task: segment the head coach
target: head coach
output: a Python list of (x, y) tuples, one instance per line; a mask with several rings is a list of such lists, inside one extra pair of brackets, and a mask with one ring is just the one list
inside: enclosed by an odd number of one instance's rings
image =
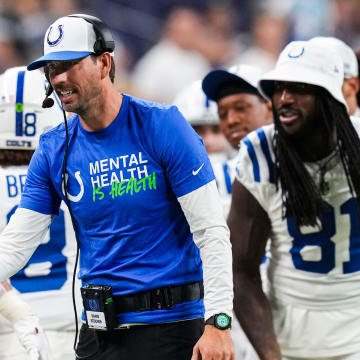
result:
[(233, 359), (233, 347), (230, 332), (233, 295), (231, 248), (228, 229), (223, 216), (212, 169), (201, 139), (193, 130), (177, 109), (139, 99), (116, 91), (113, 84), (114, 66), (112, 55), (115, 46), (110, 31), (100, 19), (88, 15), (76, 14), (60, 18), (49, 27), (44, 37), (44, 55), (29, 65), (29, 70), (43, 67), (50, 84), (43, 106), (52, 106), (49, 96), (54, 89), (65, 111), (75, 113), (72, 118), (41, 136), (39, 145), (31, 161), (21, 203), (0, 238), (0, 279), (6, 279), (21, 268), (41, 242), (62, 200), (66, 202), (71, 214), (80, 252), (80, 272), (84, 310), (84, 321), (77, 346), (77, 357), (92, 359), (188, 359), (196, 360)]

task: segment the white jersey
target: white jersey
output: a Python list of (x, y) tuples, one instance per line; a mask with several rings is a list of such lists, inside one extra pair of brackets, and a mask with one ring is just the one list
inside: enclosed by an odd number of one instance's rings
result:
[[(72, 303), (71, 287), (73, 271), (76, 253), (76, 242), (70, 216), (66, 205), (62, 204), (60, 209), (59, 216), (55, 216), (48, 233), (43, 242), (37, 249), (25, 267), (10, 279), (11, 285), (21, 293), (24, 300), (29, 304), (40, 319), (42, 326), (44, 330), (65, 331), (71, 331), (75, 329), (75, 321)], [(27, 170), (27, 166), (12, 166), (4, 168), (0, 167), (0, 232), (2, 231), (19, 204), (22, 191), (25, 184)], [(0, 333), (9, 332), (13, 330), (10, 325), (4, 318), (0, 320)], [(77, 280), (76, 288), (79, 295), (79, 284)], [(80, 303), (77, 311), (81, 313)]]
[(235, 171), (236, 159), (226, 160), (227, 161), (213, 163), (212, 165), (217, 185), (221, 200), (223, 212), (226, 219), (230, 211), (232, 188), (232, 184), (235, 178)]
[[(218, 162), (212, 164), (222, 206), (224, 216), (227, 218), (230, 210), (232, 195), (232, 185), (235, 179), (237, 158)], [(235, 353), (235, 359), (257, 360), (259, 359), (254, 349), (243, 330), (236, 317), (233, 313), (232, 328), (231, 332), (234, 343)], [(266, 257), (261, 267), (261, 271), (263, 288), (266, 288), (266, 281), (264, 277), (266, 269)]]
[[(290, 356), (324, 356), (350, 353), (360, 350), (360, 326), (345, 330), (342, 325), (360, 322), (360, 251), (360, 239), (359, 216), (356, 200), (352, 198), (339, 154), (333, 154), (320, 162), (327, 162), (327, 171), (325, 178), (330, 190), (323, 198), (330, 205), (322, 221), (321, 228), (303, 227), (298, 231), (292, 217), (282, 218), (281, 192), (276, 190), (274, 179), (274, 154), (271, 146), (274, 132), (274, 124), (257, 129), (242, 140), (236, 167), (236, 177), (251, 193), (268, 214), (271, 222), (271, 241), (269, 257), (268, 274), (270, 285), (269, 296), (276, 312), (279, 308), (290, 306), (303, 311), (308, 310), (318, 315), (311, 317), (317, 321), (317, 325), (322, 324), (323, 329), (306, 334), (306, 330), (297, 323), (292, 323), (283, 317), (281, 325), (277, 324), (274, 316), (275, 327), (277, 331), (284, 331), (284, 326), (301, 329), (293, 339), (280, 336), (279, 340), (284, 354)], [(336, 311), (338, 316), (338, 326), (332, 326), (332, 335), (324, 339), (328, 313), (332, 314), (332, 318), (336, 319)], [(319, 163), (304, 164), (318, 185), (320, 178)], [(310, 336), (312, 344), (303, 348), (299, 345), (303, 336)], [(353, 119), (353, 123), (359, 134), (360, 126), (360, 119)], [(293, 318), (301, 318), (297, 315), (290, 314)]]

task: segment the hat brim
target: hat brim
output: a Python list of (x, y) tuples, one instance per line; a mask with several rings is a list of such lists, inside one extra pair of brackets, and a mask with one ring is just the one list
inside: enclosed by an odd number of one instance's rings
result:
[(93, 53), (91, 52), (81, 52), (67, 51), (64, 51), (60, 52), (55, 52), (49, 53), (41, 57), (33, 62), (27, 66), (27, 69), (31, 71), (39, 68), (45, 66), (47, 62), (54, 61), (67, 61), (80, 59), (88, 56)]
[(263, 75), (258, 84), (258, 89), (262, 96), (271, 101), (273, 93), (274, 82), (277, 81), (296, 82), (320, 86), (326, 90), (338, 101), (345, 105), (346, 109), (348, 110), (348, 106), (343, 96), (341, 86), (334, 83), (330, 83), (328, 75), (322, 73), (315, 69), (312, 69), (308, 67), (297, 64), (295, 68), (293, 65), (288, 64), (277, 68)]
[(244, 88), (250, 88), (257, 91), (256, 87), (252, 86), (249, 82), (238, 76), (225, 70), (213, 70), (205, 76), (202, 82), (202, 88), (207, 97), (213, 101), (217, 101), (217, 96), (219, 88), (224, 84), (231, 81), (235, 81), (241, 84), (243, 84)]

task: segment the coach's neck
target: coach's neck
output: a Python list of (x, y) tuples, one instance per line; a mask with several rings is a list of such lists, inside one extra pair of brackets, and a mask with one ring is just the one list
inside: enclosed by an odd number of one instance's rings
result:
[(114, 86), (109, 77), (106, 77), (102, 82), (101, 90), (99, 94), (89, 101), (88, 105), (81, 114), (78, 114), (83, 128), (88, 131), (98, 131), (103, 129), (109, 126), (116, 118), (119, 113), (120, 109), (122, 105), (123, 95), (117, 92)]

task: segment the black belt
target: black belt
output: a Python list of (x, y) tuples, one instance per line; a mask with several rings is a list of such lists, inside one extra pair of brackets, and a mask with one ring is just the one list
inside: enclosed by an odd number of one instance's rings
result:
[(117, 313), (136, 312), (150, 311), (160, 309), (172, 309), (175, 304), (192, 301), (199, 300), (204, 297), (204, 293), (203, 282), (197, 282), (195, 283), (185, 284), (181, 285), (164, 287), (129, 295), (119, 296), (113, 296), (116, 310)]

